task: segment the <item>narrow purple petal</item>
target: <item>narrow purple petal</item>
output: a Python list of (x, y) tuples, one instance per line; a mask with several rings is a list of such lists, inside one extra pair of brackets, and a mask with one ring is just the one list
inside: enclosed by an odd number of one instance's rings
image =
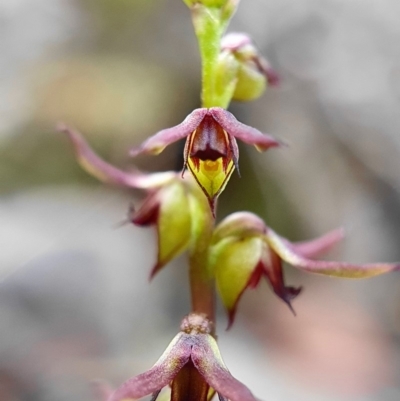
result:
[(58, 131), (66, 134), (72, 142), (78, 162), (87, 172), (101, 181), (108, 183), (130, 187), (137, 187), (138, 181), (144, 176), (140, 173), (127, 173), (117, 168), (106, 162), (94, 152), (79, 132), (63, 124), (59, 124), (57, 128)]
[(266, 235), (266, 240), (273, 250), (286, 262), (304, 271), (338, 277), (347, 278), (366, 278), (393, 271), (400, 270), (400, 263), (383, 263), (361, 264), (356, 264), (344, 262), (328, 261), (317, 261), (309, 259), (298, 253), (291, 243), (283, 237), (281, 237), (269, 228)]
[(142, 153), (153, 154), (158, 154), (164, 150), (164, 148), (170, 144), (186, 137), (196, 129), (207, 113), (209, 109), (203, 108), (196, 109), (186, 117), (184, 121), (178, 125), (167, 129), (162, 130), (146, 140), (143, 144), (136, 148), (133, 148), (130, 152), (131, 157)]
[(137, 170), (130, 172), (126, 172), (117, 168), (105, 161), (95, 153), (79, 132), (63, 124), (58, 124), (57, 130), (67, 135), (74, 147), (76, 157), (79, 163), (84, 170), (101, 181), (106, 183), (128, 187), (145, 189), (150, 188), (156, 188), (177, 177), (175, 173), (171, 172), (148, 174), (141, 173)]
[(138, 399), (156, 392), (171, 383), (177, 374), (189, 360), (193, 341), (190, 336), (184, 333), (179, 333), (173, 340), (161, 357), (151, 369), (146, 372), (139, 375), (128, 380), (119, 387), (110, 397), (109, 401), (120, 401), (131, 398)]
[(226, 132), (241, 140), (246, 143), (253, 145), (260, 151), (264, 151), (271, 147), (277, 147), (283, 144), (271, 136), (262, 133), (258, 130), (254, 128), (239, 122), (230, 112), (218, 107), (208, 109), (210, 113)]
[(263, 253), (261, 263), (263, 268), (263, 272), (270, 284), (275, 294), (286, 303), (294, 315), (296, 315), (291, 303), (292, 300), (299, 295), (302, 289), (301, 287), (296, 287), (286, 286), (284, 281), (282, 265), (282, 261), (280, 257), (266, 244), (264, 244)]
[(212, 336), (205, 334), (196, 335), (197, 340), (193, 346), (191, 358), (195, 366), (209, 385), (225, 398), (231, 401), (256, 401), (256, 399), (246, 386), (232, 376), (224, 364), (216, 342)]
[(326, 252), (327, 252), (340, 241), (344, 238), (344, 229), (340, 228), (331, 231), (322, 236), (312, 240), (301, 242), (292, 243), (291, 245), (293, 250), (304, 257), (309, 258), (317, 257)]

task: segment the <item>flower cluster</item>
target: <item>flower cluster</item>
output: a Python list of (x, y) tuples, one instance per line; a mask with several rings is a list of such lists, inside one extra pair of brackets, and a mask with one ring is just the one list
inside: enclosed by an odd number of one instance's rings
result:
[[(191, 11), (202, 58), (202, 107), (191, 112), (181, 124), (160, 131), (130, 152), (133, 157), (142, 154), (159, 154), (171, 143), (186, 138), (183, 171), (146, 174), (136, 170), (130, 172), (124, 171), (106, 162), (92, 150), (79, 132), (64, 125), (59, 125), (59, 131), (65, 133), (73, 144), (78, 162), (91, 174), (103, 182), (146, 191), (146, 196), (140, 206), (129, 211), (128, 220), (139, 226), (154, 225), (157, 231), (158, 245), (157, 259), (151, 271), (151, 278), (170, 261), (185, 251), (189, 253), (189, 270), (192, 300), (192, 313), (183, 320), (179, 334), (174, 338), (162, 356), (151, 369), (127, 381), (114, 392), (109, 386), (99, 386), (102, 401), (125, 401), (150, 396), (155, 401), (164, 387), (171, 387), (171, 401), (210, 401), (216, 392), (221, 401), (257, 401), (251, 392), (230, 374), (222, 360), (216, 341), (214, 325), (214, 283), (228, 315), (229, 328), (234, 321), (238, 303), (245, 290), (256, 287), (262, 278), (266, 280), (276, 295), (287, 304), (293, 313), (292, 300), (301, 293), (301, 287), (286, 286), (284, 278), (283, 262), (303, 271), (337, 277), (364, 278), (400, 269), (400, 263), (378, 263), (361, 265), (335, 261), (315, 260), (343, 238), (343, 230), (334, 230), (316, 239), (304, 242), (291, 242), (276, 233), (260, 217), (248, 212), (233, 213), (215, 226), (216, 202), (235, 169), (239, 172), (239, 155), (237, 139), (253, 146), (260, 152), (281, 146), (282, 142), (238, 121), (227, 109), (231, 100), (249, 101), (258, 98), (269, 85), (278, 85), (279, 77), (246, 34), (229, 34), (223, 37), (227, 25), (240, 0), (183, 0)], [(186, 168), (192, 174), (184, 175)]]

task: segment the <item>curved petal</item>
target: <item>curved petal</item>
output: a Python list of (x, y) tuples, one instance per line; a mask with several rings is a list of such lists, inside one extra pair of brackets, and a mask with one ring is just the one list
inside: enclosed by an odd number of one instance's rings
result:
[(109, 401), (120, 401), (131, 398), (138, 399), (156, 392), (170, 383), (182, 368), (189, 360), (193, 341), (190, 336), (184, 333), (179, 333), (172, 341), (161, 357), (151, 369), (146, 372), (139, 375), (128, 380), (119, 387), (110, 397)]
[(136, 148), (134, 148), (129, 152), (132, 157), (142, 153), (153, 154), (158, 154), (162, 152), (166, 146), (170, 144), (186, 137), (195, 130), (201, 122), (209, 110), (205, 108), (200, 108), (195, 110), (187, 116), (183, 122), (176, 126), (162, 130), (146, 140), (143, 144)]
[(209, 112), (225, 131), (230, 134), (246, 143), (253, 145), (260, 151), (264, 151), (271, 147), (277, 147), (283, 144), (271, 136), (262, 133), (256, 129), (239, 122), (230, 112), (218, 107), (209, 108)]
[(199, 372), (204, 378), (209, 385), (225, 398), (231, 401), (257, 401), (256, 399), (247, 387), (239, 381), (233, 377), (225, 365), (220, 354), (216, 341), (211, 335), (204, 334), (200, 334), (196, 336), (197, 341), (193, 345), (191, 358), (195, 366)]
[(308, 258), (313, 257), (317, 257), (322, 254), (328, 251), (340, 241), (344, 238), (344, 229), (340, 228), (331, 231), (322, 236), (312, 240), (300, 242), (293, 243), (291, 244), (292, 248), (295, 252), (300, 254), (304, 257)]
[(326, 261), (317, 261), (309, 259), (305, 257), (297, 251), (289, 241), (275, 233), (275, 232), (269, 228), (265, 237), (267, 242), (274, 251), (286, 262), (302, 270), (313, 273), (345, 278), (366, 278), (393, 271), (400, 270), (400, 263), (383, 263), (361, 264), (356, 264), (344, 262)]
[(282, 265), (282, 260), (268, 245), (264, 243), (262, 254), (262, 260), (261, 262), (264, 274), (268, 280), (275, 294), (282, 300), (286, 303), (293, 314), (296, 315), (296, 314), (290, 302), (301, 293), (302, 287), (296, 287), (286, 286), (284, 281)]
[(143, 189), (156, 187), (164, 184), (177, 175), (171, 172), (152, 174), (146, 174), (136, 171), (130, 173), (119, 169), (105, 161), (95, 153), (79, 132), (61, 123), (57, 126), (57, 130), (67, 135), (74, 147), (77, 160), (83, 169), (96, 178), (103, 182), (111, 184), (135, 188), (143, 188)]

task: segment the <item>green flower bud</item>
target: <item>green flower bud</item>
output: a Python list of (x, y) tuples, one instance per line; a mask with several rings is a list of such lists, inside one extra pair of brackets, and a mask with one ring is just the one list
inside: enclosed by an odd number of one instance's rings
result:
[(233, 33), (225, 36), (222, 41), (221, 46), (222, 53), (228, 52), (234, 56), (238, 64), (236, 80), (236, 85), (233, 96), (233, 100), (246, 101), (253, 100), (261, 96), (269, 84), (272, 85), (277, 85), (279, 81), (277, 74), (273, 71), (266, 59), (261, 56), (249, 37), (245, 34)]

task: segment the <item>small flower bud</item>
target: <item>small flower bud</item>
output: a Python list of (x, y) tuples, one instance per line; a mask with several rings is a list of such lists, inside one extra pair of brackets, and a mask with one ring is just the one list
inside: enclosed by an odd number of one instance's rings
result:
[(262, 95), (268, 85), (277, 85), (279, 81), (279, 77), (270, 66), (266, 59), (261, 56), (248, 35), (239, 33), (232, 33), (227, 35), (222, 39), (221, 46), (221, 51), (230, 53), (234, 56), (238, 63), (237, 82), (233, 98), (235, 100), (243, 101), (254, 100)]

